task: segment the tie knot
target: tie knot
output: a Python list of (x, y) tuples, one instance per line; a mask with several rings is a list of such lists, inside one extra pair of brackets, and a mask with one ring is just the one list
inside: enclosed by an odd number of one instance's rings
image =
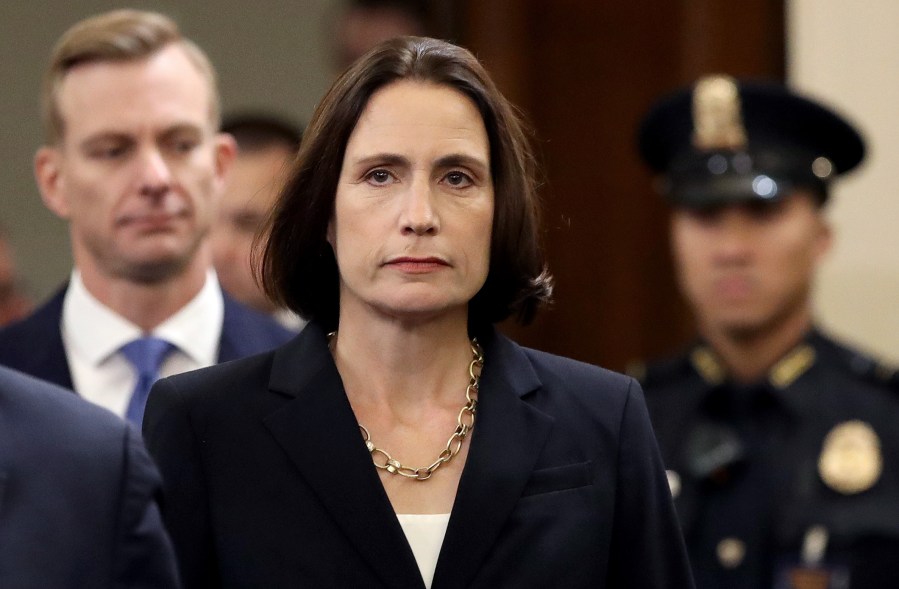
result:
[(159, 338), (148, 336), (136, 339), (124, 345), (121, 349), (122, 353), (140, 375), (146, 377), (157, 377), (159, 369), (166, 355), (174, 347), (171, 343)]

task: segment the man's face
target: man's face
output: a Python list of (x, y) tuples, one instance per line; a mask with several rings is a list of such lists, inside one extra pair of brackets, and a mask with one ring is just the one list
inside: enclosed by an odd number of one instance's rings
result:
[(701, 331), (723, 333), (738, 337), (758, 333), (776, 326), (800, 313), (807, 313), (811, 287), (818, 262), (830, 245), (830, 233), (817, 204), (811, 194), (796, 192), (779, 201), (726, 205), (702, 210), (681, 208), (674, 211), (671, 228), (673, 251), (681, 288), (696, 313)]
[(283, 185), (294, 152), (286, 146), (273, 145), (264, 149), (241, 153), (236, 160), (220, 205), (217, 220), (213, 227), (211, 240), (214, 265), (223, 288), (241, 302), (265, 312), (273, 312), (275, 308), (256, 282), (252, 272), (251, 257), (254, 238), (269, 214)]
[(215, 132), (211, 118), (211, 89), (207, 81), (178, 44), (173, 44), (142, 60), (89, 63), (77, 66), (65, 76), (56, 99), (65, 129), (59, 145), (42, 148), (36, 156), (36, 173), (46, 205), (59, 216), (68, 220), (76, 264), (81, 270), (114, 279), (151, 283), (171, 279), (193, 263), (208, 231), (234, 150), (233, 139)]

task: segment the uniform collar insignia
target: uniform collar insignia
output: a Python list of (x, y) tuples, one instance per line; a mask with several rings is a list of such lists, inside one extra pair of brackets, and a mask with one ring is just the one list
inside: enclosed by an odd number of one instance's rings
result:
[(706, 382), (711, 385), (721, 384), (725, 380), (726, 374), (726, 370), (714, 352), (709, 348), (705, 346), (697, 346), (690, 354), (690, 361), (693, 367)]
[(816, 358), (816, 353), (813, 347), (807, 343), (803, 343), (796, 347), (773, 366), (768, 374), (768, 380), (776, 389), (784, 389), (788, 387), (814, 365)]
[[(816, 360), (816, 353), (813, 347), (807, 343), (803, 343), (793, 349), (773, 366), (768, 373), (768, 381), (777, 389), (786, 389), (813, 366)], [(727, 376), (727, 372), (723, 364), (715, 353), (708, 347), (703, 344), (693, 349), (689, 356), (690, 363), (699, 375), (710, 385), (717, 385), (723, 383)]]

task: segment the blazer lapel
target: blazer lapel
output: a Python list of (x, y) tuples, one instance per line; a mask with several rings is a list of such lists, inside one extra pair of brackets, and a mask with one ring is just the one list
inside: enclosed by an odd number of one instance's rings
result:
[(294, 398), (264, 419), (265, 425), (290, 457), (304, 479), (362, 557), (387, 587), (423, 588), (423, 583), (413, 555), (374, 467), (343, 389), (342, 382), (328, 350), (327, 337), (317, 325), (309, 324), (297, 339), (276, 351), (270, 381), (271, 390)]
[(552, 426), (552, 418), (529, 405), (520, 397), (540, 386), (539, 379), (521, 348), (501, 335), (494, 335), (485, 341), (485, 366), (482, 374), (476, 423), (468, 456), (435, 573), (433, 588), (470, 586), (479, 568), (497, 539), (502, 527), (514, 508), (532, 471)]

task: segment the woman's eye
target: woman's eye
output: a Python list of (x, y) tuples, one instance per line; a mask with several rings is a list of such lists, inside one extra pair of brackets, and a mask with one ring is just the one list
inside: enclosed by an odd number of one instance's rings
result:
[(382, 169), (377, 169), (367, 173), (366, 180), (373, 185), (385, 185), (390, 183), (392, 179), (392, 175), (389, 171)]
[(454, 171), (447, 174), (445, 178), (447, 184), (453, 187), (465, 187), (472, 184), (471, 178), (465, 173), (458, 171)]

